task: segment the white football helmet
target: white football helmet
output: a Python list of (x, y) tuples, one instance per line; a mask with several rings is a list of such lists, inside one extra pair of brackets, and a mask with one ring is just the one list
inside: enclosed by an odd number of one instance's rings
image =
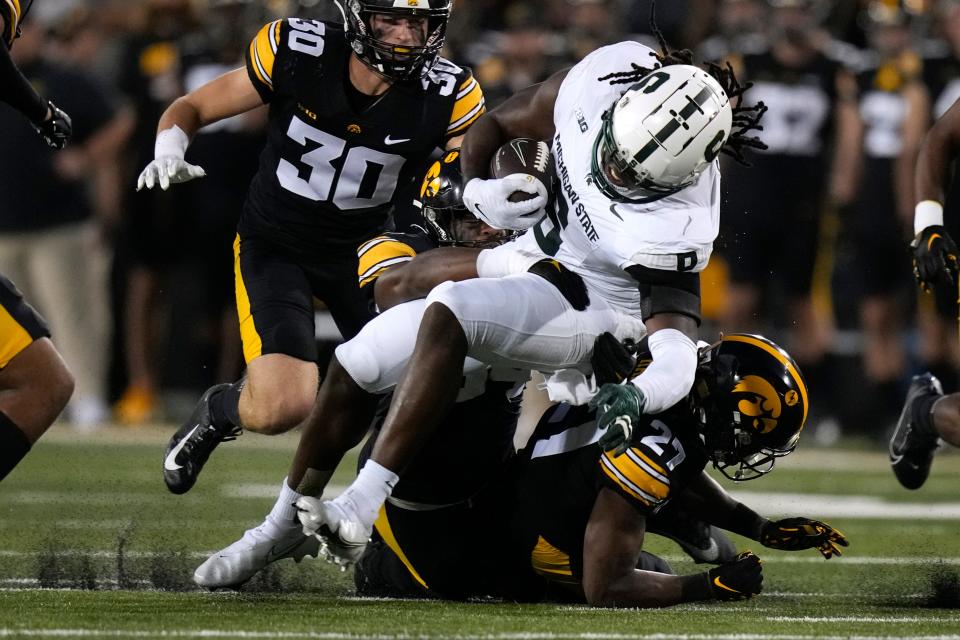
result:
[(602, 126), (594, 145), (591, 175), (599, 189), (608, 197), (617, 201), (641, 203), (655, 200), (676, 192), (693, 183), (716, 157), (731, 133), (733, 114), (728, 97), (719, 83), (705, 71), (692, 65), (671, 65), (654, 70), (628, 89), (604, 114)]

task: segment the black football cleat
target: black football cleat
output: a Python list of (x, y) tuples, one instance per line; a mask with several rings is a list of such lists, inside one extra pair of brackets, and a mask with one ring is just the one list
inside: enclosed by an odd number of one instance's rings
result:
[(212, 387), (203, 394), (190, 417), (171, 438), (166, 450), (163, 466), (163, 477), (169, 491), (175, 494), (182, 494), (191, 489), (209, 456), (216, 446), (224, 441), (234, 440), (242, 431), (242, 427), (231, 425), (217, 427), (212, 422), (210, 411), (210, 398), (216, 392), (230, 385), (220, 384)]
[(732, 561), (737, 554), (735, 545), (723, 531), (697, 518), (685, 510), (675, 505), (667, 505), (667, 507), (647, 518), (647, 532), (657, 534), (673, 540), (697, 563), (718, 564)]
[(889, 454), (892, 469), (901, 485), (912, 490), (920, 488), (928, 477), (934, 453), (940, 443), (937, 435), (920, 432), (917, 427), (918, 417), (918, 401), (926, 397), (943, 395), (941, 382), (929, 372), (913, 377), (909, 387), (904, 406), (889, 444)]

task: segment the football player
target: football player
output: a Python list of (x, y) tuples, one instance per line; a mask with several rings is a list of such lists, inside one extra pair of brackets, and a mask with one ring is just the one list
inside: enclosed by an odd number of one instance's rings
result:
[[(473, 580), (476, 595), (498, 595), (524, 601), (545, 599), (584, 602), (595, 606), (658, 607), (700, 600), (738, 600), (759, 594), (763, 582), (759, 558), (748, 551), (700, 574), (676, 576), (662, 560), (642, 551), (645, 534), (671, 509), (687, 512), (774, 549), (793, 550), (816, 548), (826, 559), (839, 554), (848, 540), (828, 524), (806, 518), (766, 519), (733, 498), (703, 470), (709, 462), (729, 478), (740, 481), (762, 476), (795, 447), (808, 410), (807, 385), (792, 359), (775, 344), (757, 335), (727, 334), (717, 343), (702, 348), (693, 392), (675, 406), (656, 415), (644, 415), (619, 450), (601, 452), (605, 430), (598, 428), (594, 409), (562, 403), (551, 407), (540, 421), (525, 449), (518, 455), (519, 467), (501, 498), (502, 513), (471, 521), (451, 534), (459, 538), (466, 532), (485, 542), (472, 547), (471, 572), (451, 563), (444, 570)], [(360, 595), (422, 596), (413, 579), (389, 568), (398, 563), (389, 549), (371, 543), (357, 567), (357, 584)], [(435, 530), (426, 519), (408, 535), (435, 542)], [(648, 367), (652, 357), (641, 340), (639, 367)], [(614, 342), (608, 333), (600, 339)]]
[[(927, 293), (936, 287), (951, 289), (955, 297), (960, 283), (958, 276), (960, 254), (954, 241), (944, 227), (943, 208), (947, 186), (951, 179), (951, 164), (960, 151), (960, 100), (957, 100), (934, 124), (924, 139), (917, 161), (915, 188), (916, 205), (914, 213), (913, 270), (919, 286)], [(928, 372), (913, 377), (896, 427), (889, 444), (889, 455), (892, 468), (899, 482), (908, 489), (919, 489), (929, 476), (933, 458), (941, 439), (954, 446), (960, 446), (960, 393), (945, 394), (938, 378)]]
[(0, 0), (0, 70), (0, 99), (8, 103), (27, 117), (36, 131), (51, 148), (62, 149), (70, 139), (72, 128), (70, 117), (48, 100), (43, 99), (17, 68), (10, 56), (10, 49), (20, 32), (20, 23), (29, 10), (33, 0), (29, 0), (21, 7), (21, 0)]
[(169, 441), (163, 471), (165, 482), (173, 493), (189, 491), (212, 450), (222, 441), (235, 438), (245, 428), (267, 434), (283, 433), (305, 419), (318, 392), (313, 297), (325, 302), (344, 338), (352, 338), (373, 314), (355, 282), (358, 245), (378, 234), (391, 214), (398, 229), (409, 225), (402, 204), (412, 202), (431, 155), (438, 149), (457, 147), (464, 132), (485, 111), (482, 91), (470, 72), (440, 57), (452, 0), (346, 0), (343, 4), (344, 24), (290, 18), (266, 24), (248, 46), (246, 68), (231, 71), (175, 101), (160, 118), (154, 160), (142, 171), (137, 188), (161, 188), (203, 176), (203, 169), (184, 160), (190, 139), (202, 125), (269, 104), (268, 142), (260, 157), (260, 168), (250, 187), (234, 243), (237, 305), (247, 371), (243, 381), (215, 386), (204, 393), (192, 415)]
[[(302, 496), (320, 496), (330, 474), (323, 460), (331, 454), (316, 446), (318, 434), (328, 434), (348, 449), (363, 437), (378, 405), (389, 407), (389, 395), (382, 399), (393, 388), (412, 350), (426, 295), (438, 282), (461, 277), (445, 258), (452, 252), (442, 247), (456, 246), (473, 256), (484, 247), (498, 244), (506, 237), (468, 213), (461, 202), (462, 186), (458, 151), (451, 150), (431, 166), (424, 179), (420, 194), (426, 226), (408, 233), (389, 232), (359, 246), (358, 277), (360, 290), (372, 308), (382, 311), (356, 337), (338, 347), (301, 438), (297, 454), (271, 513), (260, 525), (247, 531), (241, 539), (212, 556), (195, 571), (194, 582), (209, 589), (242, 585), (267, 564), (286, 557), (300, 558), (318, 553), (318, 539), (303, 535), (293, 504)], [(413, 573), (430, 579), (439, 556), (427, 554), (405, 555), (395, 541), (405, 539), (410, 512), (432, 511), (437, 522), (466, 518), (464, 507), (490, 484), (491, 475), (512, 452), (512, 440), (519, 411), (519, 394), (529, 373), (494, 369), (469, 358), (462, 366), (457, 401), (444, 422), (447, 426), (429, 451), (443, 453), (442, 482), (436, 482), (437, 465), (429, 465), (429, 475), (413, 473), (397, 486), (396, 500), (388, 504), (376, 526), (382, 540), (394, 547), (405, 562), (416, 562)], [(432, 586), (445, 594), (457, 591), (451, 580)], [(382, 410), (373, 421), (375, 431), (384, 418)], [(456, 456), (444, 455), (451, 450), (461, 452)]]
[[(397, 390), (373, 453), (350, 488), (334, 500), (317, 505), (306, 503), (301, 518), (308, 531), (323, 527), (345, 544), (363, 544), (398, 475), (437, 423), (437, 413), (455, 397), (461, 364), (467, 355), (489, 363), (556, 373), (548, 383), (554, 399), (574, 398), (581, 405), (593, 395), (600, 407), (599, 424), (626, 439), (642, 414), (660, 413), (689, 393), (697, 363), (696, 337), (700, 316), (699, 275), (710, 256), (719, 221), (719, 170), (715, 158), (725, 148), (736, 156), (755, 140), (743, 134), (757, 123), (763, 110), (743, 104), (731, 109), (730, 98), (740, 101), (742, 90), (730, 71), (711, 67), (712, 74), (693, 65), (689, 52), (657, 54), (639, 43), (625, 42), (597, 49), (578, 64), (512, 97), (478, 121), (466, 136), (463, 149), (464, 203), (477, 217), (498, 228), (529, 229), (515, 241), (480, 253), (474, 265), (478, 278), (443, 285), (431, 291), (410, 365)], [(515, 203), (514, 192), (538, 179), (521, 174), (486, 181), (489, 159), (503, 142), (519, 136), (551, 141), (558, 191), (545, 216), (537, 214), (547, 201), (543, 184), (539, 184), (536, 197)], [(589, 389), (590, 360), (595, 338), (607, 331), (619, 338), (648, 336), (654, 363), (630, 384)], [(547, 258), (585, 281), (588, 296), (575, 296), (527, 270)]]
[[(74, 379), (50, 339), (49, 331), (44, 320), (23, 298), (12, 282), (0, 274), (0, 481), (12, 471), (65, 407), (74, 389)], [(0, 98), (28, 117), (36, 130), (51, 148), (62, 149), (69, 139), (71, 132), (70, 118), (48, 101), (43, 100), (15, 66), (8, 52), (19, 32), (20, 22), (29, 7), (29, 2), (22, 11), (18, 0), (0, 0)]]

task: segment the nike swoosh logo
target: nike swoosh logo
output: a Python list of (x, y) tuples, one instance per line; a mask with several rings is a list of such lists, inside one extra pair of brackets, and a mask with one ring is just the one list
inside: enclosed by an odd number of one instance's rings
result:
[(383, 142), (387, 145), (393, 145), (401, 143), (410, 141), (410, 138), (402, 139), (392, 139), (390, 135), (387, 135)]
[(719, 576), (718, 576), (713, 579), (713, 584), (718, 587), (732, 593), (741, 593), (737, 590), (727, 586), (722, 583)]
[(304, 541), (304, 539), (297, 539), (286, 545), (276, 544), (272, 546), (267, 555), (266, 559), (268, 563), (281, 558), (292, 551)]
[(175, 471), (181, 469), (183, 466), (176, 463), (176, 457), (185, 445), (188, 440), (201, 425), (197, 424), (170, 452), (164, 460), (164, 468), (169, 471)]
[(620, 215), (616, 210), (615, 208), (616, 204), (611, 204), (610, 206), (610, 210), (612, 214), (622, 221), (623, 219)]

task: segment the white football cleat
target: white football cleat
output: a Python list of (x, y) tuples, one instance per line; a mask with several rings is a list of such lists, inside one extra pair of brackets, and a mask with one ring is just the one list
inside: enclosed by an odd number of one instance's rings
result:
[(340, 567), (343, 572), (358, 561), (370, 539), (372, 529), (360, 522), (359, 518), (352, 517), (338, 505), (333, 502), (310, 497), (302, 497), (295, 502), (299, 511), (298, 517), (303, 527), (303, 533), (316, 538), (320, 543), (320, 557)]
[[(212, 589), (237, 587), (243, 584), (268, 565), (284, 558), (293, 558), (297, 563), (307, 556), (319, 557), (320, 543), (315, 537), (305, 535), (299, 526), (290, 527), (285, 530), (281, 530), (264, 522), (260, 526), (247, 530), (242, 538), (220, 551), (215, 553), (196, 569), (193, 578), (197, 585)], [(279, 532), (272, 535), (268, 531)]]

